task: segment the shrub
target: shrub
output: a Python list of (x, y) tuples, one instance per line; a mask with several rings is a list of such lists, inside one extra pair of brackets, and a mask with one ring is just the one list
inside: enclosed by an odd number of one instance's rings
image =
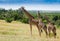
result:
[(24, 19), (20, 20), (22, 23), (28, 23), (28, 18), (22, 18)]
[(56, 16), (52, 19), (55, 21), (59, 20), (58, 19), (58, 16)]
[(60, 20), (58, 20), (54, 23), (58, 26), (60, 26)]
[(47, 23), (47, 21), (45, 20), (42, 21), (45, 23)]
[(5, 21), (9, 23), (11, 23), (13, 20), (13, 18), (6, 18)]

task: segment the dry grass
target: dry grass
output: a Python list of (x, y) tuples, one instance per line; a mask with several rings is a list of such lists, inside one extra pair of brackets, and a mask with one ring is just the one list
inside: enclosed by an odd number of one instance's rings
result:
[(18, 22), (14, 21), (11, 23), (7, 23), (3, 20), (0, 20), (0, 41), (60, 41), (60, 30), (58, 28), (57, 31), (57, 38), (55, 40), (53, 37), (49, 38), (46, 38), (45, 33), (43, 32), (41, 37), (39, 37), (37, 28), (34, 26), (33, 27), (33, 35), (31, 37), (30, 32), (29, 24), (25, 24)]

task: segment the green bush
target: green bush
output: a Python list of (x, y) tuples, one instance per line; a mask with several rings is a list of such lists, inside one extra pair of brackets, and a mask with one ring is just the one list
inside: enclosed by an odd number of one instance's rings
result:
[(20, 20), (22, 23), (28, 23), (28, 18), (22, 18), (24, 19)]
[(58, 20), (58, 16), (54, 16), (53, 20), (56, 21)]
[(60, 26), (60, 20), (58, 20), (54, 23), (58, 26)]
[(45, 20), (42, 21), (45, 23), (47, 23), (47, 21)]
[(5, 21), (9, 23), (11, 23), (13, 20), (13, 18), (6, 18)]

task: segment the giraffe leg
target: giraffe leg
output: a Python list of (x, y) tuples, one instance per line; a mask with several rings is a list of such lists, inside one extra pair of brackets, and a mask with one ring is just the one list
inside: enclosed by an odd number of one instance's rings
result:
[(47, 30), (47, 28), (46, 24), (43, 28), (46, 34), (46, 38), (48, 34)]
[(51, 30), (49, 29), (48, 28), (49, 36), (50, 38), (50, 34)]
[(54, 38), (56, 38), (56, 29), (55, 27), (52, 31), (54, 35)]
[(39, 36), (41, 36), (41, 30), (37, 24), (38, 32), (39, 32)]
[(29, 25), (30, 23), (30, 27), (31, 37), (32, 35), (32, 24), (30, 20)]

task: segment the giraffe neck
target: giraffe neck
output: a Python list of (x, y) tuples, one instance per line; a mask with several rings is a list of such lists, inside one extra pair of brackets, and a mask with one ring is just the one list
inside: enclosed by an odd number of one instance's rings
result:
[(24, 9), (22, 9), (24, 13), (25, 15), (26, 13), (26, 15), (29, 19), (33, 19), (34, 17), (29, 13), (27, 13), (29, 12)]

